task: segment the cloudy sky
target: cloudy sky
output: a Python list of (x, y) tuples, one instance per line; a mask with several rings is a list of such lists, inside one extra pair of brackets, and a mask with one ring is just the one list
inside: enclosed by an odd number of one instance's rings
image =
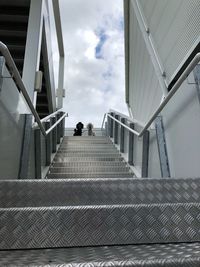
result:
[[(66, 96), (64, 100), (64, 109), (70, 114), (66, 121), (68, 127), (74, 127), (78, 121), (82, 121), (85, 125), (89, 122), (93, 123), (95, 127), (100, 127), (104, 113), (111, 108), (127, 114), (127, 110), (124, 98), (125, 93), (124, 53), (124, 43), (123, 0), (60, 0), (61, 14), (66, 61), (65, 66), (65, 82)], [(53, 44), (54, 58), (56, 65), (58, 60), (55, 44)]]

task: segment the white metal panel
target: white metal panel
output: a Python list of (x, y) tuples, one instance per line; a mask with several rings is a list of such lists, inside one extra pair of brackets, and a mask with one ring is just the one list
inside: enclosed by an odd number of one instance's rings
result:
[(200, 22), (199, 18), (200, 14), (200, 1), (198, 0), (152, 0), (138, 0), (141, 5), (143, 14), (147, 24), (153, 37), (154, 43), (165, 70), (167, 76), (166, 79), (169, 84), (194, 48), (200, 41)]
[(142, 123), (145, 123), (156, 108), (159, 105), (162, 98), (162, 92), (159, 86), (158, 80), (157, 78), (149, 55), (142, 35), (133, 9), (132, 2), (130, 2), (130, 11), (129, 34), (129, 43), (130, 41), (129, 52), (130, 57), (129, 60), (129, 100), (130, 106), (132, 110), (134, 118)]
[(200, 157), (200, 144), (199, 139), (200, 127), (200, 123), (199, 119), (200, 115), (200, 107), (196, 89), (194, 84), (188, 84), (187, 79), (183, 84), (180, 89), (173, 98), (168, 104), (165, 108), (162, 113), (165, 132), (171, 176), (176, 177), (199, 177), (200, 169), (199, 159)]

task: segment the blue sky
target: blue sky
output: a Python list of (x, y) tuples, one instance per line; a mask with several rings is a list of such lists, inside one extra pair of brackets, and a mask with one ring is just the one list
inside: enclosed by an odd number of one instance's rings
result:
[[(66, 61), (65, 81), (66, 97), (64, 100), (64, 109), (70, 114), (66, 121), (68, 127), (74, 127), (78, 121), (82, 121), (85, 125), (89, 122), (93, 123), (95, 127), (100, 127), (104, 113), (111, 108), (127, 114), (127, 108), (125, 102), (125, 82), (124, 59), (123, 0), (107, 0), (106, 2), (101, 0), (60, 0), (61, 13)], [(53, 42), (54, 59), (56, 67), (58, 64), (57, 59), (57, 50), (55, 42)]]

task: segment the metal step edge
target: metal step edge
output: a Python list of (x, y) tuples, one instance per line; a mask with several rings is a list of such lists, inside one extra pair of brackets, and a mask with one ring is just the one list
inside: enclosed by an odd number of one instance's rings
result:
[(121, 172), (130, 171), (130, 169), (126, 166), (118, 166), (114, 167), (106, 166), (97, 167), (93, 166), (83, 167), (64, 167), (60, 168), (58, 167), (54, 167), (52, 166), (49, 171), (51, 173), (69, 173), (71, 170), (72, 172), (77, 171), (75, 172), (79, 171), (80, 173), (88, 171), (97, 172), (106, 172), (111, 171), (109, 172), (117, 171)]
[(108, 166), (112, 167), (117, 166), (127, 166), (127, 165), (124, 161), (114, 162), (108, 162), (96, 161), (90, 162), (83, 161), (79, 162), (74, 162), (58, 163), (54, 163), (53, 162), (52, 167), (57, 167), (61, 168), (70, 167), (89, 166)]
[(135, 174), (126, 172), (127, 173), (67, 173), (61, 174), (63, 173), (57, 174), (53, 173), (47, 174), (47, 179), (72, 179), (81, 178), (85, 179), (90, 178), (124, 178), (130, 178), (135, 176), (133, 175)]
[(98, 267), (101, 266), (128, 267), (132, 266), (139, 267), (149, 266), (154, 267), (183, 267), (187, 266), (196, 267), (200, 267), (200, 242), (195, 242), (193, 243), (179, 243), (140, 245), (107, 246), (89, 247), (42, 249), (20, 250), (0, 251), (0, 265), (8, 267), (20, 266), (23, 267), (31, 266), (44, 267), (50, 266), (59, 267), (63, 266), (67, 267), (71, 266), (75, 267), (88, 266)]
[(27, 180), (8, 180), (0, 181), (0, 204), (3, 208), (12, 206), (16, 207), (31, 206), (51, 206), (82, 205), (111, 204), (138, 204), (185, 203), (189, 202), (196, 203), (200, 203), (200, 179), (161, 179), (135, 178), (88, 178), (66, 179), (59, 179)]
[(99, 161), (110, 161), (110, 162), (114, 161), (118, 162), (123, 161), (123, 158), (119, 157), (111, 157), (113, 158), (107, 157), (86, 157), (88, 158), (84, 157), (57, 157), (59, 158), (54, 157), (53, 163), (56, 162), (72, 162), (83, 161), (87, 162), (90, 161), (88, 162)]
[(200, 204), (194, 203), (183, 204), (182, 202), (177, 204), (162, 204), (140, 205), (110, 205), (63, 207), (10, 208), (0, 209), (0, 215), (1, 219), (0, 226), (0, 249), (18, 249), (41, 248), (64, 247), (116, 245), (139, 244), (162, 243), (169, 243), (196, 242), (200, 240), (200, 221), (199, 217), (200, 211)]

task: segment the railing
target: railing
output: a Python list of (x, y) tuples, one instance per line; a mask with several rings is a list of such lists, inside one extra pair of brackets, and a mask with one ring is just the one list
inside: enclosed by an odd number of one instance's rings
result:
[(0, 51), (3, 56), (4, 56), (6, 62), (7, 68), (8, 66), (9, 71), (14, 79), (17, 86), (20, 90), (25, 99), (27, 104), (35, 119), (36, 123), (32, 124), (34, 128), (39, 127), (39, 128), (44, 136), (46, 137), (58, 124), (60, 122), (66, 117), (68, 116), (65, 112), (62, 117), (55, 124), (51, 126), (51, 128), (46, 131), (42, 123), (48, 120), (62, 111), (60, 110), (59, 110), (40, 120), (39, 116), (33, 105), (28, 93), (26, 89), (22, 79), (17, 68), (13, 59), (7, 47), (4, 43), (0, 41)]
[[(42, 172), (42, 166), (50, 166), (51, 162), (52, 153), (55, 153), (57, 149), (57, 144), (59, 144), (61, 139), (64, 135), (64, 118), (69, 115), (60, 109), (53, 113), (40, 120), (40, 118), (34, 106), (33, 105), (25, 86), (13, 59), (7, 47), (4, 43), (0, 42), (0, 52), (5, 59), (6, 64), (11, 75), (14, 80), (15, 84), (22, 94), (31, 112), (35, 119), (35, 121), (32, 125), (32, 129), (34, 129), (35, 151), (35, 178), (39, 179), (43, 177)], [(22, 149), (21, 160), (21, 164), (19, 174), (19, 178), (23, 179), (27, 179), (28, 167), (29, 161), (28, 163), (29, 147), (25, 144)], [(44, 139), (41, 138), (41, 133), (43, 133)], [(31, 114), (27, 114), (26, 116), (31, 116)], [(45, 162), (43, 162), (43, 158), (45, 158)], [(45, 150), (42, 148), (45, 147)]]
[[(141, 124), (129, 117), (113, 110), (110, 110), (110, 112), (104, 114), (102, 125), (102, 130), (107, 116), (108, 119), (106, 128), (107, 130), (107, 135), (114, 138), (114, 143), (118, 145), (118, 128), (120, 124), (121, 128), (120, 130), (122, 137), (120, 137), (120, 143), (119, 141), (120, 150), (123, 154), (124, 150), (124, 129), (128, 129), (129, 133), (138, 137), (143, 137), (142, 167), (141, 176), (144, 177), (148, 177), (148, 164), (149, 142), (149, 132), (148, 130), (151, 125), (158, 117), (160, 113), (171, 99), (176, 92), (177, 92), (181, 85), (190, 73), (199, 62), (200, 60), (200, 53), (197, 53), (191, 62), (188, 66), (183, 72), (179, 78), (163, 101), (152, 115), (146, 124), (144, 125)], [(128, 162), (133, 166), (133, 136), (129, 136), (130, 141), (128, 150)], [(140, 132), (133, 129), (135, 124), (141, 128)], [(125, 120), (129, 121), (131, 127), (125, 124)], [(168, 162), (165, 162), (165, 166), (167, 166)], [(112, 123), (115, 122), (115, 125)], [(167, 158), (166, 156), (165, 154), (165, 158)]]
[[(200, 53), (197, 53), (186, 69), (183, 72), (168, 94), (156, 110), (152, 115), (141, 131), (141, 132), (134, 131), (129, 127), (122, 123), (118, 120), (112, 116), (108, 113), (104, 114), (104, 116), (102, 124), (102, 129), (104, 124), (106, 116), (108, 116), (133, 133), (139, 137), (142, 137), (145, 132), (149, 128), (156, 118), (164, 108), (171, 99), (176, 92), (177, 92), (181, 85), (190, 73), (199, 62), (200, 60)], [(130, 118), (127, 119), (132, 122), (134, 121)]]

